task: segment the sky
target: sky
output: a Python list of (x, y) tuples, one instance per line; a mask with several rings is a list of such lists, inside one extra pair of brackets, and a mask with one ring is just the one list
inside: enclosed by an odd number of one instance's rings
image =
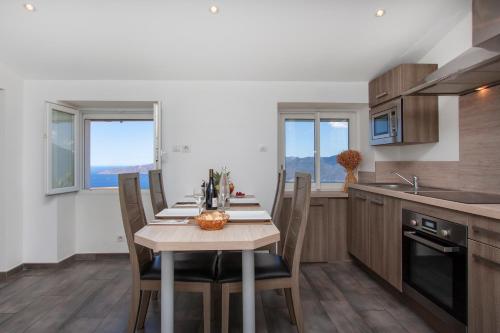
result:
[(91, 166), (131, 166), (149, 164), (154, 162), (154, 121), (92, 121), (90, 138), (91, 142), (90, 161)]
[[(303, 157), (312, 157), (314, 153), (314, 120), (287, 120), (285, 124), (286, 152), (286, 156)], [(326, 157), (336, 155), (344, 150), (348, 149), (348, 121), (329, 121), (323, 119), (320, 124), (320, 149), (321, 157)]]

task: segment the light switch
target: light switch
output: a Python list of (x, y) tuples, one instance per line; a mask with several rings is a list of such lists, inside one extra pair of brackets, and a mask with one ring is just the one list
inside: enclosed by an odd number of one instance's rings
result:
[(179, 145), (174, 145), (172, 151), (175, 152), (181, 152), (181, 146)]

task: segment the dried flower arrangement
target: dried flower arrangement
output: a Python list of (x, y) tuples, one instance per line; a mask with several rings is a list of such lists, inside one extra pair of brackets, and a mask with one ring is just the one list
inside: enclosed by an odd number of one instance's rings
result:
[(348, 191), (349, 184), (358, 182), (354, 172), (359, 165), (362, 159), (361, 155), (358, 151), (354, 150), (347, 150), (340, 153), (337, 157), (337, 162), (346, 169), (347, 172), (345, 180), (344, 188), (344, 192)]

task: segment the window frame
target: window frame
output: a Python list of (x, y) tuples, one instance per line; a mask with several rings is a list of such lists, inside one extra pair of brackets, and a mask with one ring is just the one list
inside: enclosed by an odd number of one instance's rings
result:
[[(80, 118), (79, 111), (70, 107), (54, 103), (46, 102), (46, 126), (44, 136), (45, 141), (46, 179), (46, 195), (53, 195), (80, 191), (80, 178), (79, 176), (80, 170)], [(73, 186), (61, 188), (55, 188), (51, 185), (53, 180), (52, 173), (53, 169), (52, 158), (52, 125), (53, 117), (52, 112), (55, 111), (53, 110), (74, 115), (73, 116), (74, 152), (73, 150), (74, 173)]]
[(154, 130), (154, 138), (153, 147), (154, 153), (152, 162), (158, 168), (161, 163), (161, 153), (159, 149), (161, 145), (160, 137), (161, 129), (158, 123), (155, 119), (155, 110), (135, 111), (82, 111), (82, 115), (81, 128), (83, 136), (81, 147), (82, 154), (81, 163), (82, 170), (80, 178), (81, 177), (82, 190), (93, 191), (104, 191), (109, 190), (116, 191), (118, 187), (90, 187), (90, 125), (91, 121), (134, 121), (149, 120), (153, 122)]
[[(315, 146), (314, 155), (314, 159), (315, 181), (312, 182), (312, 190), (327, 191), (343, 190), (343, 183), (321, 183), (320, 164), (320, 158), (321, 154), (320, 147), (320, 129), (321, 119), (338, 120), (347, 120), (349, 124), (349, 128), (348, 149), (359, 149), (358, 116), (356, 110), (342, 110), (279, 110), (278, 115), (278, 170), (281, 166), (285, 166), (285, 120), (290, 119), (313, 119), (315, 128), (314, 135), (315, 135), (314, 142)], [(285, 183), (285, 190), (293, 190), (293, 182)]]

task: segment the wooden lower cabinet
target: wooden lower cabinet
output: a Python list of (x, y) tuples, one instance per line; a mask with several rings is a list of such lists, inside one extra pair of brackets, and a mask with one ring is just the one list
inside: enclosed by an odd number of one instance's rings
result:
[[(347, 198), (312, 197), (311, 199), (308, 224), (306, 230), (301, 258), (301, 262), (331, 262), (347, 260), (349, 259), (346, 242), (347, 205)], [(281, 242), (283, 243), (285, 236), (285, 231), (288, 225), (291, 205), (291, 198), (285, 198), (279, 228), (281, 232)]]
[(468, 241), (468, 251), (469, 255), (468, 264), (469, 298), (468, 327), (468, 332), (473, 333), (496, 333), (500, 332), (500, 249), (489, 245), (472, 240)]
[(349, 207), (350, 217), (348, 220), (348, 249), (351, 254), (384, 279), (399, 290), (402, 291), (401, 232), (402, 234), (401, 217), (402, 213), (401, 200), (356, 190), (351, 190), (349, 194)]

